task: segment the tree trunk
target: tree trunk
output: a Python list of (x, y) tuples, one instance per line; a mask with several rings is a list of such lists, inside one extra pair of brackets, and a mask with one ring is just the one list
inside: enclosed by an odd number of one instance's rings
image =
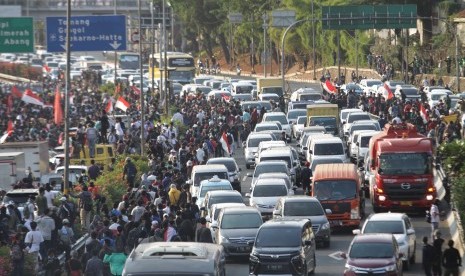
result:
[(231, 58), (229, 48), (227, 44), (226, 39), (223, 33), (221, 33), (218, 38), (219, 38), (219, 42), (223, 52), (225, 58), (228, 64), (230, 64)]

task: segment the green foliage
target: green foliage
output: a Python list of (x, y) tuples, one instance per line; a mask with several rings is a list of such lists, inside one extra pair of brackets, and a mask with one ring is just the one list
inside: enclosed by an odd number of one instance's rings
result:
[(443, 167), (447, 174), (457, 177), (461, 177), (461, 178), (465, 177), (465, 162), (462, 161), (465, 160), (465, 140), (455, 140), (455, 141), (441, 145), (439, 148), (440, 155), (443, 156), (443, 162), (444, 166)]
[(110, 82), (107, 83), (100, 86), (99, 91), (104, 92), (102, 93), (106, 93), (110, 95), (113, 95), (115, 91), (115, 84)]
[(122, 179), (123, 175), (123, 169), (125, 162), (125, 157), (130, 157), (132, 161), (135, 165), (138, 172), (136, 178), (136, 182), (140, 181), (141, 177), (143, 173), (148, 171), (148, 161), (147, 157), (138, 155), (121, 155), (117, 157), (115, 169), (112, 171), (106, 171), (99, 177), (95, 183), (99, 188), (102, 195), (106, 197), (108, 206), (112, 206), (113, 203), (121, 201), (122, 196), (127, 192), (128, 186), (125, 180)]

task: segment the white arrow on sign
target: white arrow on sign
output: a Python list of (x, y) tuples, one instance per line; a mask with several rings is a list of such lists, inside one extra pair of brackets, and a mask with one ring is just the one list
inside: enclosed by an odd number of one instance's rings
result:
[(112, 42), (114, 43), (110, 43), (110, 46), (115, 50), (119, 48), (120, 45), (121, 47), (121, 44), (119, 43), (117, 43), (117, 41)]
[[(65, 50), (66, 50), (66, 44), (60, 44), (61, 47)], [(70, 44), (70, 49), (73, 45), (74, 44)]]
[(344, 259), (341, 256), (342, 253), (345, 253), (341, 251), (336, 251), (338, 252), (335, 252), (331, 254), (327, 255), (330, 257), (334, 259), (340, 261)]

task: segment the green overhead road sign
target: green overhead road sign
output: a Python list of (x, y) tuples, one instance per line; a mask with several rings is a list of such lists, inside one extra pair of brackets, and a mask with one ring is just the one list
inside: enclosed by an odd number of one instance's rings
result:
[(0, 17), (0, 53), (30, 53), (34, 52), (34, 40), (33, 21), (33, 17), (25, 17), (3, 18)]
[(407, 4), (405, 5), (369, 5), (347, 6), (324, 6), (322, 9), (322, 25), (323, 29), (330, 30), (370, 29), (393, 29), (416, 28), (417, 14), (417, 5)]

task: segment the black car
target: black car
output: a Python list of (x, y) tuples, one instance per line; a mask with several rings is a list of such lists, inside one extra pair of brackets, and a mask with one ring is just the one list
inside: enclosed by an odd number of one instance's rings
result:
[(259, 228), (249, 260), (249, 275), (274, 274), (309, 275), (309, 273), (313, 273), (316, 267), (315, 250), (315, 237), (312, 228), (311, 220), (307, 219), (278, 218), (268, 221)]

